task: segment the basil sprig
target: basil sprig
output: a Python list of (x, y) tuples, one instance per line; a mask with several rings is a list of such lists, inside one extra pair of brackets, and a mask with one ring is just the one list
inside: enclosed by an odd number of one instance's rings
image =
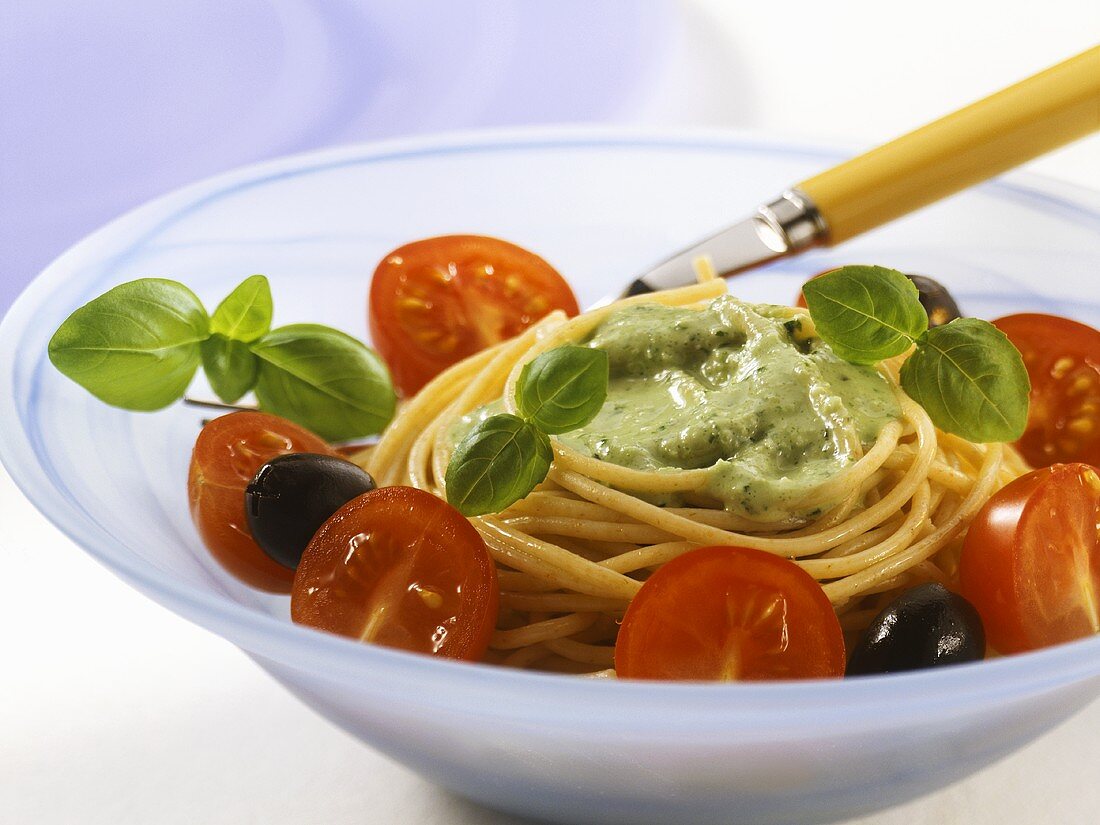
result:
[(261, 360), (255, 392), (261, 408), (298, 422), (330, 440), (341, 440), (381, 431), (395, 414), (396, 398), (387, 370), (378, 356), (361, 342), (335, 329), (313, 324), (294, 324), (274, 330), (252, 346), (252, 352)]
[(498, 512), (529, 494), (547, 476), (553, 455), (548, 436), (533, 423), (509, 414), (498, 414), (482, 422), (457, 445), (446, 472), (447, 499), (450, 504), (467, 516)]
[(605, 352), (587, 347), (562, 346), (540, 355), (522, 368), (515, 390), (515, 399), (519, 416), (504, 414), (491, 416), (480, 423), (457, 445), (448, 465), (445, 478), (447, 501), (467, 517), (499, 512), (525, 497), (546, 478), (553, 456), (548, 434), (560, 434), (584, 426), (596, 416), (606, 399), (609, 380), (608, 356)]
[(212, 333), (219, 334), (228, 339), (251, 343), (265, 336), (270, 330), (273, 317), (273, 301), (268, 280), (265, 276), (257, 274), (247, 278), (232, 291), (218, 306), (211, 316), (210, 327)]
[(607, 352), (593, 348), (577, 346), (562, 346), (543, 354), (523, 367), (517, 384), (516, 401), (520, 415), (547, 434), (558, 434), (577, 429), (592, 420), (606, 401), (609, 366)]
[(216, 395), (226, 404), (234, 404), (255, 386), (259, 373), (259, 361), (245, 342), (228, 338), (218, 333), (213, 333), (201, 346), (202, 366), (209, 382)]
[(258, 379), (260, 362), (248, 345), (262, 338), (270, 331), (273, 314), (273, 302), (268, 281), (263, 275), (253, 275), (236, 287), (215, 310), (210, 319), (211, 336), (202, 344), (202, 366), (213, 390), (224, 403), (233, 404), (254, 387)]
[(928, 327), (928, 317), (919, 300), (919, 293), (914, 283), (899, 272), (878, 266), (847, 266), (831, 274), (827, 284), (816, 278), (805, 285), (803, 291), (813, 319), (822, 337), (839, 357), (856, 364), (870, 364), (904, 353)]
[(60, 371), (106, 403), (131, 410), (151, 411), (163, 408), (181, 397), (190, 383), (201, 360), (201, 345), (210, 335), (210, 319), (198, 298), (184, 285), (168, 280), (150, 278), (122, 284), (73, 312), (52, 337), (47, 348), (50, 360)]
[(917, 290), (902, 273), (881, 267), (847, 266), (814, 279), (803, 287), (807, 305), (820, 337), (843, 359), (864, 365), (901, 354), (916, 345), (900, 373), (901, 385), (912, 399), (923, 406), (936, 427), (977, 443), (1016, 441), (1026, 429), (1030, 383), (1021, 356), (1005, 335), (988, 322), (972, 318), (957, 319), (944, 326), (929, 329), (927, 315), (919, 301)]
[(120, 285), (73, 312), (54, 335), (49, 344), (49, 358), (61, 372), (105, 402), (128, 410), (151, 411), (166, 407), (183, 397), (200, 363), (216, 395), (229, 405), (254, 389), (261, 409), (297, 422), (333, 442), (379, 433), (393, 416), (397, 400), (387, 370), (377, 355), (361, 342), (337, 330), (319, 325), (302, 324), (271, 330), (273, 306), (269, 283), (263, 275), (252, 275), (235, 288), (209, 316), (194, 293), (178, 282), (160, 279), (141, 279)]
[(926, 410), (940, 429), (958, 434), (972, 441), (1014, 441), (1022, 436), (1028, 416), (1030, 382), (1020, 354), (1003, 333), (988, 322), (972, 318), (959, 318), (946, 325), (929, 329), (901, 370), (901, 382), (907, 393)]

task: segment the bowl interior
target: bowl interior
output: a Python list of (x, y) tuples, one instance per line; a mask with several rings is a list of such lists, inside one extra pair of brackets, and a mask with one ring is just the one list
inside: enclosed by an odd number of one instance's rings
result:
[[(581, 131), (460, 136), (349, 148), (295, 157), (235, 172), (173, 193), (117, 220), (65, 254), (32, 285), (5, 319), (0, 337), (0, 451), (11, 473), (40, 509), (95, 556), (150, 595), (260, 654), (303, 667), (314, 653), (341, 667), (402, 668), (431, 679), (453, 666), (333, 640), (288, 624), (288, 599), (260, 594), (233, 580), (208, 557), (189, 520), (185, 487), (188, 458), (202, 413), (179, 405), (155, 414), (132, 414), (104, 406), (55, 371), (45, 356), (49, 336), (73, 308), (120, 282), (152, 275), (182, 280), (212, 308), (242, 278), (259, 271), (271, 278), (278, 324), (319, 321), (367, 338), (365, 308), (371, 271), (384, 252), (417, 237), (463, 232), (501, 236), (543, 254), (573, 283), (583, 306), (618, 288), (647, 265), (746, 212), (783, 186), (840, 159), (842, 152), (757, 138), (709, 134), (661, 136)], [(964, 193), (837, 249), (814, 252), (733, 280), (730, 290), (750, 300), (790, 303), (807, 275), (843, 263), (864, 261), (932, 275), (949, 286), (966, 313), (989, 318), (1021, 310), (1052, 312), (1100, 325), (1095, 279), (1100, 263), (1100, 197), (1033, 179), (1013, 178)], [(1037, 668), (1100, 668), (1100, 645), (1093, 639), (1076, 645), (1077, 656), (1052, 651), (995, 666), (1039, 678)], [(638, 686), (583, 685), (569, 690), (629, 691)], [(192, 394), (213, 398), (207, 387), (197, 383)], [(562, 680), (511, 674), (503, 679)], [(962, 677), (933, 675), (930, 685)]]

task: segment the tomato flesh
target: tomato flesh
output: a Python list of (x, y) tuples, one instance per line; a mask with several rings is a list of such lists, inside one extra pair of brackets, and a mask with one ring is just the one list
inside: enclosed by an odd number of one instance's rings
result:
[(412, 395), (443, 369), (485, 348), (515, 336), (556, 308), (572, 316), (579, 312), (577, 301), (567, 283), (546, 261), (523, 248), (495, 238), (469, 235), (454, 235), (426, 239), (407, 244), (386, 255), (377, 266), (370, 286), (369, 321), (373, 343), (387, 364), (401, 394)]
[(975, 605), (983, 621), (990, 644), (1001, 653), (1017, 653), (1070, 641), (1100, 632), (1100, 547), (1097, 536), (1100, 513), (1100, 478), (1094, 468), (1081, 464), (1045, 467), (1013, 481), (991, 498), (970, 525), (960, 563), (961, 593)]
[(1030, 405), (1027, 429), (1016, 445), (1031, 466), (1042, 467), (1059, 462), (1082, 462), (1100, 466), (1100, 331), (1066, 318), (1040, 314), (1018, 314), (999, 319), (993, 323), (1004, 332), (1021, 353), (1031, 381)]
[(616, 673), (620, 678), (727, 681), (842, 677), (845, 670), (844, 638), (836, 614), (820, 585), (793, 562), (757, 550), (723, 545), (697, 549), (667, 563), (650, 577), (632, 601), (624, 617), (615, 650)]
[(204, 543), (223, 568), (245, 583), (268, 592), (289, 593), (295, 572), (272, 559), (255, 542), (249, 529), (245, 511), (245, 489), (262, 465), (278, 455), (301, 452), (336, 455), (324, 440), (299, 426), (279, 417), (259, 412), (243, 411), (220, 417), (205, 425), (199, 435), (192, 454), (188, 482), (189, 496), (192, 518)]
[(469, 521), (444, 501), (424, 491), (407, 487), (389, 487), (368, 492), (343, 506), (319, 530), (302, 555), (292, 590), (291, 613), (295, 622), (367, 642), (410, 651), (458, 659), (477, 660), (484, 656), (498, 615), (499, 597), (495, 566), (481, 538)]

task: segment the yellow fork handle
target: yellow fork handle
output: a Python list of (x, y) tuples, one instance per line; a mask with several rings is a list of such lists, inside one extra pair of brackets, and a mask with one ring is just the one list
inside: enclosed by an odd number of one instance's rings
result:
[(825, 223), (827, 234), (821, 241), (827, 245), (836, 244), (1016, 166), (1024, 162), (1100, 129), (1100, 45), (1008, 88), (798, 184), (797, 188), (812, 199)]

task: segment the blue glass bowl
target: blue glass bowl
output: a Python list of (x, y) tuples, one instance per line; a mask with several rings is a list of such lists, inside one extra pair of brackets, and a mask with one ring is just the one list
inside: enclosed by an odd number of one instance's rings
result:
[[(837, 151), (745, 134), (545, 130), (449, 136), (349, 147), (261, 164), (190, 186), (123, 216), (62, 255), (24, 293), (0, 326), (0, 456), (21, 488), (44, 514), (97, 559), (144, 594), (239, 646), (311, 706), (367, 743), (454, 791), (494, 807), (561, 822), (829, 821), (894, 804), (962, 778), (1054, 726), (1100, 694), (1100, 637), (1029, 654), (937, 671), (850, 681), (773, 684), (691, 685), (595, 681), (441, 661), (354, 643), (290, 624), (286, 599), (252, 592), (223, 573), (207, 555), (190, 523), (184, 482), (200, 414), (180, 405), (155, 414), (134, 414), (104, 406), (53, 370), (46, 357), (47, 339), (72, 309), (123, 280), (152, 275), (181, 279), (212, 306), (242, 277), (260, 271), (272, 278), (278, 323), (322, 321), (366, 338), (365, 303), (372, 266), (386, 251), (413, 238), (459, 231), (498, 235), (540, 252), (567, 275), (585, 305), (616, 289), (650, 262), (736, 217), (787, 184), (840, 159)], [(1021, 176), (979, 187), (832, 251), (816, 252), (735, 280), (731, 289), (749, 299), (789, 303), (806, 276), (842, 262), (869, 262), (933, 275), (948, 285), (969, 314), (992, 317), (1020, 309), (1053, 312), (1100, 325), (1096, 275), (1100, 270), (1100, 194)]]

